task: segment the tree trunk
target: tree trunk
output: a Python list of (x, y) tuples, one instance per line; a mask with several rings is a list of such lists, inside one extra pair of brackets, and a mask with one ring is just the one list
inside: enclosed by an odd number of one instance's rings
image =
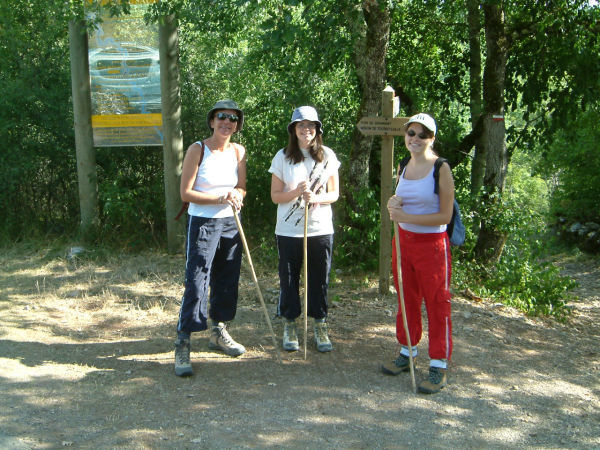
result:
[[(483, 109), (482, 104), (481, 50), (480, 33), (481, 28), (480, 17), (481, 19), (479, 0), (466, 0), (468, 29), (469, 35), (469, 63), (470, 105), (470, 110), (472, 129), (476, 130), (478, 121)], [(481, 134), (475, 137), (475, 148), (471, 171), (471, 194), (474, 196), (478, 194), (482, 186), (485, 173), (485, 148), (482, 144)]]
[(165, 206), (167, 230), (167, 244), (169, 253), (174, 254), (181, 251), (185, 240), (184, 235), (184, 219), (178, 222), (173, 220), (182, 204), (179, 189), (183, 156), (183, 140), (181, 126), (181, 107), (178, 62), (178, 24), (176, 18), (171, 15), (162, 17), (159, 26), (159, 40), (163, 130), (163, 145)]
[[(483, 200), (486, 207), (493, 211), (498, 210), (497, 205), (501, 201), (507, 170), (507, 151), (505, 139), (504, 104), (505, 76), (508, 47), (505, 31), (505, 21), (504, 14), (501, 4), (486, 2), (483, 7), (486, 36), (487, 55), (484, 74), (483, 87), (484, 112), (483, 137), (483, 144), (486, 156), (486, 165), (484, 181), (485, 192)], [(488, 265), (497, 262), (501, 255), (507, 235), (495, 226), (494, 214), (486, 214), (483, 218), (475, 249), (475, 255), (483, 263)]]
[(91, 93), (88, 65), (88, 44), (85, 23), (81, 20), (72, 19), (69, 24), (70, 54), (75, 138), (80, 210), (81, 217), (80, 226), (80, 233), (84, 241), (92, 242), (97, 236), (98, 216), (98, 193), (96, 163), (96, 157), (93, 145), (93, 133), (91, 121)]
[[(380, 108), (382, 91), (385, 87), (386, 69), (386, 54), (389, 43), (390, 17), (388, 1), (383, 0), (364, 0), (361, 5), (366, 25), (365, 36), (357, 45), (355, 53), (355, 64), (361, 90), (361, 100), (358, 119), (367, 116), (376, 116)], [(355, 195), (359, 190), (369, 187), (369, 165), (373, 140), (372, 136), (363, 136), (356, 127), (354, 130), (348, 168), (347, 167), (346, 199), (351, 205), (355, 205)]]

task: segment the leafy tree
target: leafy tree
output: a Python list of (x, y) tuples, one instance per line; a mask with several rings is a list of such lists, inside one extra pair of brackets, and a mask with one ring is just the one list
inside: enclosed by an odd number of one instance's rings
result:
[(77, 188), (72, 176), (75, 167), (69, 94), (70, 86), (67, 24), (71, 13), (68, 7), (48, 8), (47, 2), (39, 0), (25, 2), (0, 2), (0, 78), (0, 141), (2, 145), (0, 152), (0, 221), (3, 238), (15, 239), (26, 233), (53, 230), (57, 231), (70, 230), (75, 222), (72, 206), (77, 204)]
[[(523, 118), (528, 123), (534, 110), (542, 122), (551, 117), (559, 120), (562, 115), (575, 110), (572, 101), (579, 99), (584, 103), (590, 100), (588, 84), (582, 89), (569, 83), (570, 78), (580, 76), (587, 82), (589, 68), (599, 65), (597, 35), (593, 30), (597, 27), (598, 9), (583, 1), (568, 1), (532, 6), (529, 2), (482, 2), (484, 14), (487, 46), (486, 67), (484, 74), (484, 116), (484, 143), (491, 138), (487, 130), (499, 129), (490, 122), (490, 114), (505, 115), (505, 99), (510, 106), (522, 105), (524, 111)], [(497, 137), (496, 150), (486, 149), (486, 166), (484, 202), (489, 203), (501, 193), (507, 165), (512, 151), (511, 147), (505, 150), (498, 142), (505, 139)], [(500, 256), (505, 233), (493, 226), (491, 219), (483, 221), (475, 252), (481, 258), (495, 262)], [(541, 134), (525, 128), (519, 131), (514, 142), (524, 143), (543, 139)], [(596, 77), (593, 82), (597, 87), (598, 81)], [(493, 64), (494, 70), (487, 71)], [(571, 104), (565, 104), (566, 97)], [(565, 33), (570, 37), (564, 40)], [(597, 52), (592, 56), (593, 48)], [(571, 55), (570, 61), (565, 55)], [(507, 74), (513, 74), (509, 80)]]
[[(539, 172), (548, 173), (559, 158), (559, 147), (550, 145), (557, 131), (598, 104), (598, 8), (583, 0), (566, 0), (536, 4), (519, 0), (450, 2), (417, 0), (383, 1), (265, 0), (257, 3), (244, 0), (165, 0), (153, 5), (149, 20), (159, 20), (167, 13), (179, 18), (184, 137), (187, 145), (207, 134), (204, 115), (218, 97), (234, 97), (247, 113), (247, 126), (238, 138), (248, 147), (250, 158), (246, 217), (262, 229), (271, 230), (273, 218), (267, 171), (272, 155), (287, 142), (286, 126), (293, 108), (303, 103), (317, 106), (325, 124), (325, 141), (341, 156), (344, 199), (336, 205), (344, 247), (340, 250), (350, 258), (375, 261), (369, 254), (378, 237), (379, 141), (361, 137), (354, 126), (361, 116), (378, 114), (382, 88), (388, 81), (402, 98), (402, 112), (431, 111), (441, 126), (435, 149), (451, 161), (460, 187), (470, 180), (472, 196), (482, 191), (481, 211), (466, 211), (475, 218), (490, 219), (480, 227), (474, 221), (472, 239), (479, 237), (478, 255), (484, 256), (490, 248), (498, 255), (505, 230), (493, 228), (505, 220), (483, 215), (486, 210), (502, 215), (503, 180), (512, 155), (517, 149), (529, 153), (541, 152)], [(1, 55), (3, 122), (0, 132), (7, 144), (2, 153), (4, 226), (5, 233), (14, 236), (22, 233), (21, 217), (42, 231), (57, 226), (72, 229), (77, 213), (66, 25), (75, 14), (81, 16), (81, 2), (65, 2), (46, 9), (47, 1), (37, 0), (2, 6)], [(103, 155), (99, 164), (103, 187), (101, 206), (120, 204), (115, 197), (128, 190), (130, 210), (143, 195), (155, 195), (156, 205), (147, 207), (158, 212), (162, 196), (143, 192), (160, 193), (159, 180), (147, 173), (132, 178), (153, 185), (148, 191), (134, 187), (126, 180), (137, 166), (140, 171), (155, 169), (154, 152), (133, 152), (130, 158), (114, 158), (117, 165)], [(498, 111), (506, 117), (505, 138), (501, 133), (491, 153), (487, 151), (492, 122), (482, 124)], [(505, 65), (503, 87), (494, 85), (494, 64)], [(128, 13), (129, 2), (110, 2), (113, 13)], [(156, 236), (161, 236), (164, 218), (152, 221)], [(114, 229), (115, 220), (103, 209), (100, 217)], [(458, 194), (465, 204), (470, 192), (461, 188)], [(133, 221), (149, 222), (132, 213)], [(27, 199), (40, 198), (34, 208)], [(494, 157), (493, 164), (478, 163)], [(36, 179), (36, 187), (26, 180)]]
[(594, 222), (600, 225), (600, 212), (597, 205), (600, 197), (600, 154), (597, 149), (600, 141), (600, 130), (598, 126), (600, 119), (600, 104), (596, 103), (566, 123), (566, 127), (557, 131), (547, 153), (545, 160), (547, 164), (545, 168), (546, 175), (552, 179), (553, 190), (551, 200), (551, 209), (554, 221), (561, 220), (569, 224), (576, 222)]

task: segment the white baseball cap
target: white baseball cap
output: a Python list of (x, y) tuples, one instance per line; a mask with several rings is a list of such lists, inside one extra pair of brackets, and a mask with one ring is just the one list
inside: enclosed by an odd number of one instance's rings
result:
[(429, 115), (424, 113), (420, 113), (411, 117), (406, 124), (406, 129), (412, 123), (418, 123), (422, 125), (428, 129), (433, 132), (434, 136), (436, 135), (437, 128), (435, 120)]

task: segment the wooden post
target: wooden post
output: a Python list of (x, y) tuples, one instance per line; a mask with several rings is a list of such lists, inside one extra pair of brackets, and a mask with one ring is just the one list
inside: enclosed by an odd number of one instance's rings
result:
[(88, 64), (88, 40), (84, 21), (74, 19), (69, 22), (69, 39), (73, 105), (76, 154), (80, 211), (80, 232), (83, 240), (94, 240), (98, 223), (98, 192), (95, 153), (93, 146), (93, 133), (91, 121), (91, 95)]
[(184, 239), (183, 235), (185, 220), (175, 222), (174, 218), (181, 206), (181, 201), (179, 189), (183, 157), (183, 140), (181, 126), (181, 104), (179, 82), (178, 59), (178, 41), (177, 22), (174, 15), (161, 17), (159, 28), (159, 48), (162, 106), (163, 128), (163, 148), (164, 170), (165, 202), (167, 233), (167, 245), (169, 253), (178, 253), (183, 247)]
[[(394, 137), (390, 135), (383, 135), (381, 143), (381, 196), (380, 209), (381, 213), (380, 232), (379, 267), (379, 293), (384, 294), (389, 293), (390, 282), (391, 242), (391, 223), (387, 206), (387, 202), (392, 194), (393, 186), (393, 167)], [(382, 117), (391, 119), (394, 113), (393, 110), (395, 92), (389, 85), (382, 91)]]
[(392, 228), (387, 207), (387, 201), (393, 193), (394, 161), (393, 153), (394, 147), (394, 136), (403, 136), (405, 124), (409, 121), (407, 117), (394, 117), (399, 111), (399, 100), (395, 95), (394, 90), (388, 86), (382, 91), (382, 116), (361, 118), (357, 126), (364, 135), (375, 135), (382, 136), (381, 151), (381, 186), (380, 209), (380, 236), (379, 259), (379, 293), (388, 294), (390, 285), (391, 253), (391, 232)]

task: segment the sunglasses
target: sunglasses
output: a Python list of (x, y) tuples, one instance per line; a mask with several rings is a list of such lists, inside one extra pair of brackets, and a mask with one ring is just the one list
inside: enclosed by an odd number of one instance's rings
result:
[[(413, 137), (417, 135), (417, 134), (414, 130), (410, 129), (412, 130), (408, 130), (406, 134), (411, 137)], [(423, 140), (428, 138), (427, 134), (423, 132), (422, 132), (418, 134), (419, 139), (421, 139)]]
[(239, 118), (238, 116), (234, 114), (230, 114), (222, 112), (220, 112), (216, 114), (216, 118), (220, 120), (224, 120), (228, 119), (232, 122), (236, 122), (240, 119)]
[(300, 122), (296, 124), (296, 127), (302, 129), (307, 129), (311, 130), (316, 129), (316, 124), (313, 122), (308, 122), (304, 123)]

